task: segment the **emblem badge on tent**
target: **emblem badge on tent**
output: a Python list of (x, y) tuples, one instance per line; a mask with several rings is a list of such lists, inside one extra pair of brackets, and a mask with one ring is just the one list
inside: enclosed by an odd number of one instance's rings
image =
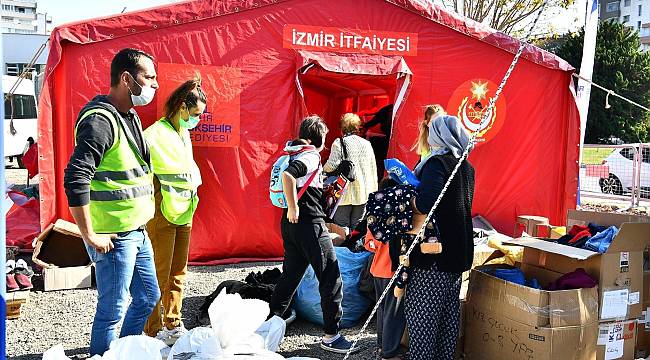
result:
[[(498, 86), (494, 83), (485, 79), (471, 79), (460, 85), (454, 92), (450, 100), (448, 108), (450, 113), (457, 116), (465, 128), (471, 133), (478, 131), (478, 144), (491, 140), (498, 132), (502, 126), (505, 119), (505, 101), (503, 93), (502, 93), (493, 109), (488, 109), (491, 100)], [(456, 114), (452, 113), (457, 110)]]

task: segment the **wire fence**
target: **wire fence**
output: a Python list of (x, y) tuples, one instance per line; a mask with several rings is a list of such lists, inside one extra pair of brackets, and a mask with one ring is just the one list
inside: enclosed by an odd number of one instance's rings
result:
[(638, 206), (641, 201), (650, 201), (650, 143), (640, 143), (638, 144), (610, 145), (584, 145), (580, 170), (580, 187), (581, 197), (592, 197), (630, 202), (630, 207)]

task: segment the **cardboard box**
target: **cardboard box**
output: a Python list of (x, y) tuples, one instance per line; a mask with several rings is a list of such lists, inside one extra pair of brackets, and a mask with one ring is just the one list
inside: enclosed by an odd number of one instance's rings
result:
[(637, 328), (637, 334), (636, 341), (635, 354), (636, 358), (641, 358), (645, 359), (646, 357), (650, 356), (650, 328), (646, 328), (646, 324), (638, 323)]
[(30, 290), (24, 290), (20, 291), (9, 292), (5, 294), (6, 310), (6, 318), (9, 320), (18, 319), (21, 314), (21, 309), (23, 305), (29, 302)]
[(62, 220), (58, 220), (49, 226), (35, 239), (34, 252), (32, 258), (35, 264), (43, 268), (44, 291), (91, 287), (92, 264), (88, 255), (79, 230), (75, 224)]
[(455, 359), (459, 360), (464, 358), (464, 349), (465, 327), (466, 323), (465, 316), (466, 301), (461, 299), (460, 304), (460, 320), (459, 333), (457, 341), (456, 351), (454, 356), (454, 360)]
[(642, 309), (647, 309), (650, 305), (650, 271), (644, 271), (643, 274), (643, 280), (642, 301), (642, 305), (643, 303)]
[(589, 212), (572, 210), (568, 214), (568, 227), (578, 224), (585, 225), (590, 222), (605, 226), (616, 226), (620, 229), (618, 234), (613, 240), (606, 253), (602, 254), (595, 252), (554, 243), (543, 239), (527, 238), (516, 239), (506, 244), (524, 246), (524, 263), (563, 274), (574, 271), (578, 268), (582, 268), (599, 283), (600, 315), (600, 320), (612, 320), (637, 319), (641, 314), (643, 305), (641, 299), (643, 288), (643, 251), (650, 242), (650, 218), (630, 215)]
[[(605, 323), (600, 324), (598, 330), (597, 353), (596, 360), (612, 359), (629, 360), (635, 360), (635, 348), (637, 329), (637, 320), (629, 320), (629, 321)], [(608, 357), (604, 356), (608, 353)]]
[[(486, 244), (482, 244), (474, 247), (473, 263), (470, 269), (474, 269), (475, 267), (483, 265), (488, 259), (492, 258), (497, 250), (490, 247)], [(471, 270), (462, 273), (462, 279), (460, 295), (459, 297), (461, 300), (466, 299), (467, 290), (468, 290), (470, 274)]]
[[(475, 269), (470, 276), (470, 283), (467, 297), (469, 302), (479, 303), (482, 307), (491, 312), (508, 314), (509, 319), (525, 325), (536, 327), (556, 327), (584, 325), (598, 321), (598, 288), (557, 291), (546, 291), (520, 285), (497, 278)], [(528, 279), (535, 278), (542, 284), (547, 283), (559, 278), (562, 274), (557, 273), (525, 264), (521, 268)]]
[(522, 232), (526, 232), (529, 236), (538, 236), (538, 226), (544, 225), (548, 226), (549, 222), (548, 218), (540, 216), (522, 215), (517, 217), (515, 228), (515, 236), (521, 236)]
[(549, 327), (537, 327), (515, 321), (509, 318), (507, 312), (499, 310), (495, 311), (483, 307), (481, 303), (469, 301), (466, 306), (465, 344), (464, 343), (465, 359), (470, 360), (518, 359), (553, 360), (593, 360), (596, 356), (596, 347), (598, 323), (594, 323), (578, 326), (553, 328)]

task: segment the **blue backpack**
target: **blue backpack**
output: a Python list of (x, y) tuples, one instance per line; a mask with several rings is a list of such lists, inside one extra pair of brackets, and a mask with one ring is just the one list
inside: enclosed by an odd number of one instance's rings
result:
[[(308, 149), (290, 154), (286, 153), (279, 158), (274, 164), (271, 171), (269, 190), (269, 194), (272, 204), (277, 207), (283, 208), (287, 208), (287, 202), (283, 187), (282, 175), (288, 167), (293, 156), (306, 151), (310, 151)], [(299, 200), (307, 189), (319, 171), (314, 171), (300, 191), (297, 195), (297, 200)]]

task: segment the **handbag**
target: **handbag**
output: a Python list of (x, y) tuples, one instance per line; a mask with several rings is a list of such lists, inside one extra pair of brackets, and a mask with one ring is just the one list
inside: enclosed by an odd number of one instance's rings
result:
[(348, 155), (346, 147), (344, 140), (345, 136), (341, 137), (341, 144), (343, 157), (341, 161), (336, 170), (331, 173), (331, 175), (339, 176), (337, 175), (343, 176), (350, 182), (356, 181), (355, 165), (352, 161), (348, 159)]

